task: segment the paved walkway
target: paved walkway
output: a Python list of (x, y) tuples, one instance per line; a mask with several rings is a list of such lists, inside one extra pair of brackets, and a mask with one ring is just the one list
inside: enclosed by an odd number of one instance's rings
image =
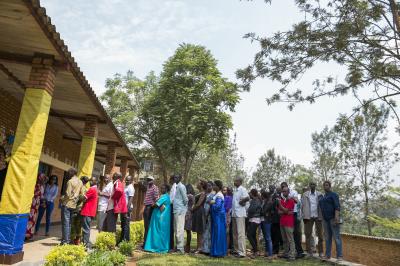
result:
[[(24, 258), (22, 262), (15, 264), (17, 266), (36, 266), (43, 265), (45, 256), (47, 255), (52, 248), (60, 243), (61, 233), (61, 225), (55, 225), (50, 228), (50, 236), (44, 236), (44, 227), (41, 227), (39, 234), (34, 237), (33, 241), (26, 242), (24, 245)], [(93, 227), (91, 231), (91, 240), (93, 244), (95, 240), (97, 235), (97, 230)]]

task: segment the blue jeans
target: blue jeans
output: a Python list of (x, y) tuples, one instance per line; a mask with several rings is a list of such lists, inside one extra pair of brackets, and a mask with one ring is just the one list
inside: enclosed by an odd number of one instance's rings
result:
[(336, 250), (337, 258), (341, 258), (343, 257), (342, 250), (342, 243), (340, 233), (340, 224), (335, 224), (335, 223), (334, 219), (332, 219), (328, 221), (327, 220), (323, 220), (324, 234), (325, 238), (326, 252), (326, 257), (329, 258), (331, 257), (332, 239), (333, 237), (335, 240), (336, 246)]
[(271, 228), (272, 224), (264, 221), (261, 223), (261, 227), (263, 234), (265, 242), (265, 250), (268, 254), (268, 256), (272, 256), (273, 254), (272, 242), (271, 233)]
[(40, 224), (44, 214), (46, 211), (46, 231), (45, 229), (46, 235), (49, 231), (49, 229), (51, 221), (51, 214), (54, 208), (54, 203), (49, 201), (46, 201), (46, 207), (44, 207), (40, 206), (39, 208), (37, 221), (35, 227), (35, 232), (38, 232), (39, 230)]
[(71, 240), (70, 238), (71, 232), (71, 225), (72, 217), (74, 210), (75, 209), (67, 208), (66, 206), (62, 206), (62, 239), (61, 244), (70, 244)]

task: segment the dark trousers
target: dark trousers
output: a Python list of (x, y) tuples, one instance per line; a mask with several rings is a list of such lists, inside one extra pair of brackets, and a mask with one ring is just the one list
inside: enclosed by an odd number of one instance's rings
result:
[(171, 204), (171, 215), (170, 232), (170, 250), (173, 250), (175, 248), (174, 243), (174, 217), (173, 208), (173, 204)]
[(125, 241), (129, 242), (130, 240), (130, 232), (129, 219), (128, 214), (124, 213), (122, 213), (120, 214), (121, 226), (121, 241)]
[(233, 235), (232, 222), (232, 218), (231, 221), (229, 225), (229, 245), (228, 249), (233, 250), (234, 250)]
[(39, 230), (40, 224), (45, 212), (46, 212), (46, 230), (45, 228), (46, 235), (49, 231), (49, 229), (51, 221), (51, 214), (54, 208), (54, 203), (52, 202), (46, 201), (46, 207), (44, 207), (40, 206), (39, 208), (37, 222), (35, 228), (35, 232), (38, 232)]
[(106, 218), (104, 222), (102, 231), (106, 232), (110, 232), (115, 233), (116, 231), (116, 226), (117, 218), (114, 212), (114, 209), (110, 210), (109, 209), (106, 213)]
[(297, 213), (294, 213), (295, 224), (293, 234), (295, 245), (296, 251), (298, 255), (300, 255), (304, 253), (302, 246), (302, 237), (301, 224), (301, 220), (297, 219)]
[(82, 216), (82, 227), (83, 241), (83, 245), (90, 248), (91, 247), (90, 238), (90, 228), (92, 217), (86, 216)]
[(283, 243), (280, 228), (280, 224), (278, 223), (273, 223), (271, 227), (271, 235), (273, 247), (273, 252), (274, 254), (278, 254), (280, 249), (283, 245)]
[(144, 240), (143, 247), (145, 244), (149, 227), (151, 219), (151, 217), (153, 209), (151, 205), (146, 205), (143, 214), (144, 226), (145, 230), (144, 235)]
[(255, 252), (259, 251), (258, 250), (257, 243), (257, 229), (259, 226), (259, 224), (251, 222), (249, 222), (247, 228), (248, 228), (247, 232), (247, 236), (250, 243), (252, 247), (252, 251)]

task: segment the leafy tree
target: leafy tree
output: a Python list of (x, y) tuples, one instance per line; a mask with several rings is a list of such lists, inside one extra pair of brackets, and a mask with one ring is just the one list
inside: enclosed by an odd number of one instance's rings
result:
[(197, 180), (219, 180), (223, 181), (224, 185), (232, 186), (234, 178), (239, 176), (245, 178), (247, 175), (244, 169), (244, 159), (242, 155), (238, 153), (235, 139), (229, 142), (228, 146), (224, 149), (217, 151), (201, 148), (196, 155), (189, 173), (188, 183), (194, 184)]
[(314, 178), (314, 174), (312, 170), (305, 167), (305, 166), (298, 164), (294, 166), (294, 168), (292, 176), (290, 176), (289, 181), (293, 185), (295, 189), (298, 193), (302, 193), (304, 189), (309, 187), (309, 183), (312, 181), (317, 182)]
[(360, 111), (358, 111), (356, 115), (349, 119), (343, 115), (339, 118), (335, 128), (340, 137), (340, 148), (343, 155), (343, 160), (344, 166), (347, 171), (348, 176), (353, 177), (355, 181), (353, 185), (360, 193), (363, 199), (363, 212), (369, 235), (372, 235), (372, 224), (369, 218), (371, 214), (371, 206), (370, 201), (379, 197), (388, 190), (392, 181), (389, 177), (389, 171), (398, 160), (398, 154), (393, 151), (397, 146), (390, 147), (386, 145), (387, 135), (386, 129), (389, 109), (382, 106), (378, 108), (374, 104), (363, 105)]
[(284, 181), (288, 182), (293, 175), (295, 170), (293, 165), (291, 161), (284, 156), (276, 155), (274, 149), (270, 149), (263, 155), (259, 159), (256, 170), (253, 172), (252, 177), (249, 181), (249, 186), (259, 188), (268, 188), (269, 185), (280, 185), (280, 183)]
[(113, 78), (106, 79), (106, 90), (100, 98), (105, 106), (106, 110), (126, 142), (139, 156), (139, 158), (157, 157), (160, 162), (164, 178), (164, 180), (167, 180), (168, 161), (166, 152), (162, 148), (160, 135), (161, 131), (158, 123), (151, 116), (143, 115), (147, 112), (144, 109), (146, 101), (156, 89), (158, 85), (158, 78), (152, 71), (142, 80), (135, 76), (132, 71), (128, 71), (126, 75), (115, 74)]
[(159, 136), (162, 143), (162, 149), (168, 151), (168, 156), (174, 162), (173, 169), (183, 174), (185, 179), (188, 175), (194, 159), (200, 147), (204, 146), (212, 150), (219, 150), (226, 146), (228, 139), (228, 133), (232, 126), (231, 116), (226, 111), (233, 111), (239, 100), (237, 85), (223, 78), (217, 67), (217, 62), (206, 48), (202, 46), (189, 44), (182, 44), (170, 58), (164, 63), (158, 87), (146, 102), (141, 115), (149, 119), (152, 124), (156, 124), (161, 133)]
[[(384, 101), (396, 115), (393, 97), (400, 94), (400, 71), (399, 66), (400, 54), (398, 42), (400, 37), (400, 30), (399, 10), (395, 0), (295, 0), (297, 7), (305, 16), (304, 20), (297, 23), (289, 30), (276, 33), (269, 37), (258, 36), (254, 33), (249, 33), (245, 37), (260, 44), (260, 51), (256, 53), (253, 63), (247, 67), (237, 71), (237, 77), (242, 80), (242, 88), (249, 90), (253, 82), (258, 78), (268, 78), (281, 83), (282, 87), (278, 90), (268, 99), (268, 103), (281, 102), (286, 102), (291, 110), (297, 103), (306, 102), (313, 103), (320, 98), (326, 96), (333, 97), (351, 93), (360, 100), (360, 106), (378, 100)], [(311, 89), (299, 89), (292, 86), (308, 71), (320, 63), (335, 62), (343, 69), (348, 69), (344, 81), (335, 80), (332, 76), (315, 80)], [(370, 93), (363, 93), (364, 99), (359, 94), (360, 90), (364, 92), (368, 89)]]

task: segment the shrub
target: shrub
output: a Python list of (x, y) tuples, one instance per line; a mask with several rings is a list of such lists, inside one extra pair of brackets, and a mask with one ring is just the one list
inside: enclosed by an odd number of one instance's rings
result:
[(57, 246), (51, 250), (45, 259), (45, 266), (76, 266), (81, 265), (87, 255), (85, 249), (82, 245), (78, 246), (74, 245), (63, 245), (61, 246)]
[(131, 242), (122, 241), (119, 245), (119, 252), (124, 255), (129, 256), (133, 255), (132, 254), (132, 252), (134, 248), (135, 247), (133, 243)]
[(141, 221), (139, 221), (131, 223), (130, 228), (130, 240), (133, 244), (135, 246), (139, 243), (143, 241), (144, 237), (144, 223), (142, 219)]
[(100, 232), (102, 233), (99, 233), (96, 239), (95, 246), (96, 249), (104, 251), (105, 250), (111, 250), (115, 249), (116, 243), (116, 238), (114, 233), (104, 232)]
[(117, 251), (113, 250), (115, 251), (96, 251), (91, 253), (83, 264), (83, 266), (121, 266), (125, 265), (126, 257)]
[(121, 266), (125, 265), (126, 257), (126, 256), (117, 251), (113, 250), (115, 251), (109, 251), (108, 254), (109, 259), (112, 264), (112, 265), (117, 266)]

